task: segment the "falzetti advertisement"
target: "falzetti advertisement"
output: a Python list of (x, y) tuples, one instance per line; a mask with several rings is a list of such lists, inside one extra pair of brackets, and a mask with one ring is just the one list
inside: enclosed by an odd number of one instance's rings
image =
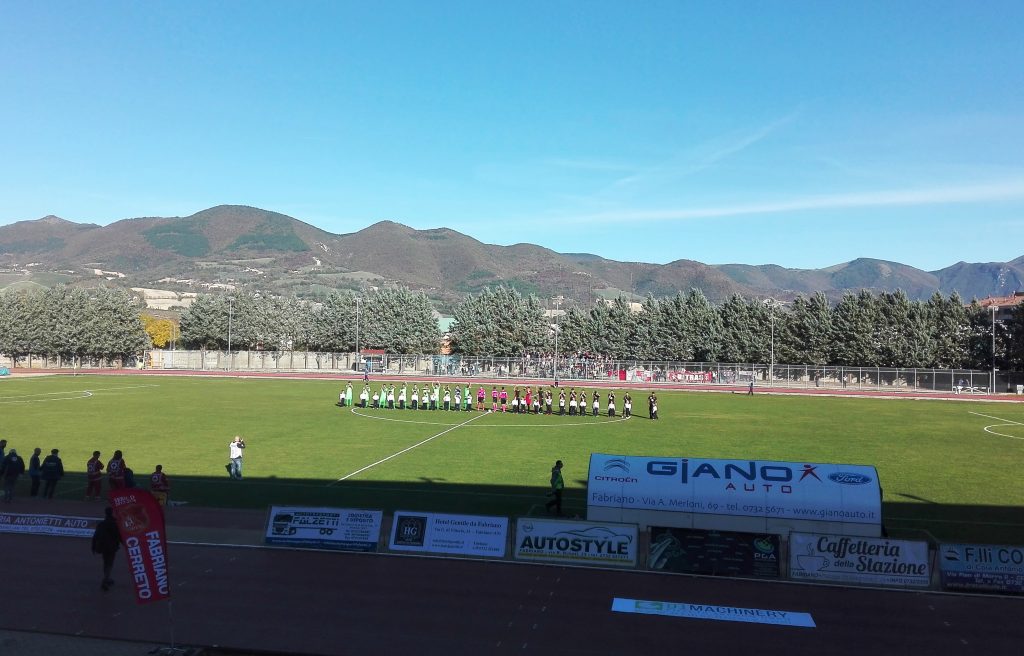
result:
[[(873, 466), (768, 461), (591, 454), (587, 495), (588, 518), (608, 518), (600, 509), (673, 512), (705, 515), (770, 518), (783, 520), (862, 524), (876, 526), (881, 524), (881, 493), (877, 472)], [(621, 513), (622, 520), (632, 519), (630, 513)]]
[(321, 507), (295, 507), (273, 506), (270, 511), (265, 537), (265, 543), (297, 547), (332, 549), (343, 551), (377, 552), (382, 520), (382, 511), (374, 510), (345, 509)]
[(167, 543), (163, 511), (154, 497), (147, 491), (135, 488), (111, 489), (110, 501), (129, 565), (138, 603), (144, 604), (170, 597), (167, 556)]

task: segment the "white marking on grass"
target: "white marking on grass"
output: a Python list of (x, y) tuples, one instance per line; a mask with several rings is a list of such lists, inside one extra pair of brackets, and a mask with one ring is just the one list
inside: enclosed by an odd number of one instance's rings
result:
[(972, 411), (969, 411), (970, 414), (995, 420), (1002, 422), (1004, 423), (992, 425), (983, 427), (983, 431), (993, 435), (1004, 437), (1017, 440), (1024, 440), (1024, 437), (1009, 435), (992, 430), (994, 428), (1006, 426), (1024, 426), (1024, 422), (1019, 422)]
[[(63, 396), (51, 398), (29, 398), (21, 400), (10, 400), (0, 399), (0, 404), (23, 404), (49, 402), (75, 400), (92, 397), (92, 393), (88, 390), (84, 390), (79, 392), (61, 392), (58, 394), (76, 394), (73, 396)], [(42, 396), (40, 395), (24, 395), (27, 396)], [(47, 393), (50, 395), (59, 393)]]
[[(147, 385), (125, 386), (106, 388), (97, 388), (81, 390), (73, 390), (56, 392), (0, 396), (0, 404), (33, 403), (72, 400), (92, 397), (97, 392), (101, 392), (160, 387), (155, 384), (147, 384)], [(50, 396), (55, 398), (38, 398)]]
[(332, 486), (337, 483), (348, 479), (387, 461), (425, 444), (486, 415), (484, 413), (471, 418), (460, 424), (451, 427), (439, 433), (377, 461), (344, 476), (327, 485)]

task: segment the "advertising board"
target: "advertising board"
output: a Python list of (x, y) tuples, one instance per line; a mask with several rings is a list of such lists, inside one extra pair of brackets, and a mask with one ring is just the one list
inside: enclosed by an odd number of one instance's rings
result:
[(789, 539), (790, 577), (799, 580), (822, 581), (908, 587), (929, 587), (931, 573), (929, 561), (928, 543), (923, 542), (828, 535), (792, 533)]
[(515, 556), (517, 560), (534, 561), (563, 562), (582, 565), (635, 567), (637, 562), (638, 527), (634, 525), (566, 520), (519, 518), (516, 525), (516, 538)]
[(881, 525), (881, 492), (876, 470), (873, 466), (765, 461), (591, 454), (587, 496), (588, 517), (594, 509), (607, 508), (784, 519), (783, 520)]
[(69, 537), (91, 537), (100, 519), (82, 517), (42, 514), (28, 514), (4, 512), (0, 512), (0, 533), (12, 533), (35, 534)]
[(1024, 546), (961, 544), (941, 544), (938, 551), (941, 584), (944, 588), (955, 590), (995, 592), (1017, 594), (1024, 593)]
[(364, 552), (376, 552), (380, 535), (382, 516), (382, 511), (351, 509), (273, 506), (270, 512), (264, 540), (268, 544)]
[(647, 569), (683, 573), (729, 576), (776, 578), (780, 577), (780, 536), (737, 532), (663, 527), (651, 527), (650, 532), (650, 542), (647, 560)]
[(389, 540), (389, 548), (394, 551), (422, 552), (503, 558), (506, 554), (506, 549), (509, 520), (504, 517), (494, 517), (396, 511)]

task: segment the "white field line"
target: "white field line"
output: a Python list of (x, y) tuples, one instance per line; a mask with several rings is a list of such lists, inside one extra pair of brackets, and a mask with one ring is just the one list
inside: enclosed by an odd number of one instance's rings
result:
[(344, 476), (327, 485), (332, 486), (337, 483), (343, 481), (407, 452), (442, 436), (456, 429), (466, 425), (487, 415), (482, 413), (460, 424), (451, 427), (437, 434), (423, 440), (400, 451), (390, 455), (378, 461), (359, 469)]
[(1016, 440), (1024, 440), (1024, 437), (1017, 436), (1000, 433), (991, 429), (998, 427), (1015, 425), (1020, 426), (1024, 426), (1024, 422), (1018, 422), (980, 413), (969, 411), (970, 414), (1003, 422), (1002, 424), (998, 424), (986, 426), (982, 429), (989, 434)]
[[(42, 402), (56, 400), (68, 400), (80, 398), (86, 398), (93, 395), (93, 393), (98, 392), (159, 387), (159, 385), (153, 384), (146, 385), (124, 386), (105, 388), (99, 388), (80, 390), (68, 390), (56, 392), (13, 395), (8, 395), (0, 396), (0, 403), (19, 403)], [(60, 398), (52, 399), (39, 398), (37, 397), (55, 396), (62, 395)], [(16, 399), (28, 399), (21, 401)]]
[(0, 404), (24, 404), (48, 402), (74, 400), (91, 397), (92, 393), (88, 391), (82, 391), (78, 392), (61, 392), (61, 394), (75, 394), (75, 396), (65, 396), (50, 398), (32, 398), (17, 400), (4, 400), (0, 399)]

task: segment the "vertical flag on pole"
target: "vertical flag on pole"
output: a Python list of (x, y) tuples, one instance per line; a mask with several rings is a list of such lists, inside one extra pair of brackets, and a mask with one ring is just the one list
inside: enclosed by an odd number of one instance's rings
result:
[(129, 565), (138, 603), (145, 604), (170, 597), (168, 577), (166, 532), (163, 512), (155, 498), (147, 491), (136, 488), (122, 488), (110, 490), (110, 500), (119, 529)]

